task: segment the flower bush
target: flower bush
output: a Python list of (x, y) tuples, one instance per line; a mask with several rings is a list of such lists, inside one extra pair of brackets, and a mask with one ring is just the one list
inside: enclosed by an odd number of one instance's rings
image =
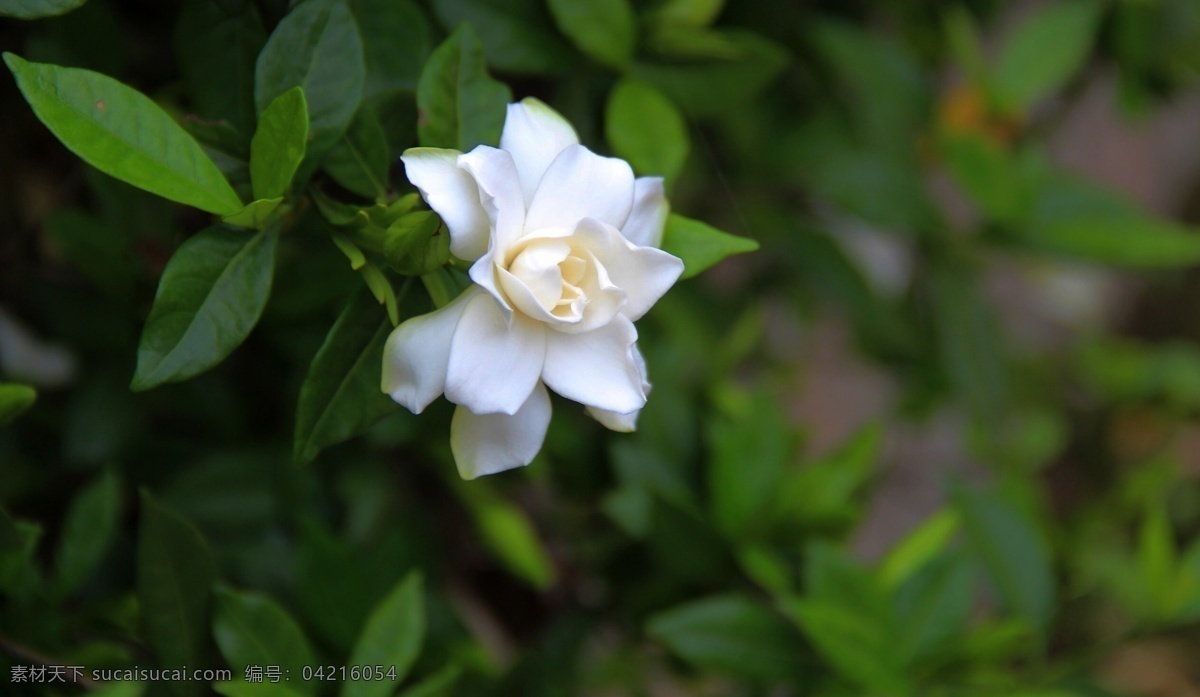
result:
[(1192, 308), (1200, 259), (1193, 108), (1200, 97), (1200, 13), (1194, 0), (727, 2), (708, 0), (0, 0), (0, 46), (10, 76), (0, 86), (0, 490), (0, 693), (48, 697), (399, 697), (724, 696), (1087, 697), (1196, 695), (1200, 632), (1200, 468), (1195, 451), (1200, 400), (1200, 329)]

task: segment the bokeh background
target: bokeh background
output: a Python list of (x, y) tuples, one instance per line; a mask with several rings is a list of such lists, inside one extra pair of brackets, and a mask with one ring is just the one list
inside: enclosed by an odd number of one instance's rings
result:
[[(528, 468), (471, 482), (459, 481), (447, 448), (451, 409), (443, 400), (418, 417), (397, 408), (370, 430), (298, 466), (291, 460), (300, 383), (340, 308), (362, 283), (312, 214), (282, 243), (270, 302), (255, 332), (225, 363), (193, 380), (131, 393), (139, 334), (170, 253), (211, 219), (129, 187), (81, 164), (36, 118), (9, 77), (0, 80), (0, 380), (35, 386), (38, 401), (0, 429), (0, 694), (210, 694), (209, 684), (78, 685), (13, 683), (20, 665), (229, 667), (242, 679), (247, 664), (293, 666), (290, 684), (214, 688), (231, 695), (815, 695), (1200, 695), (1200, 314), (1200, 206), (1200, 5), (1193, 0), (915, 1), (679, 0), (579, 3), (562, 0), (350, 0), (378, 81), (369, 83), (387, 133), (391, 197), (411, 190), (394, 155), (416, 142), (415, 86), (425, 58), (458, 25), (472, 24), (493, 77), (562, 111), (591, 148), (628, 158), (640, 174), (667, 175), (673, 210), (761, 244), (681, 283), (639, 324), (654, 390), (636, 435), (611, 434), (560, 399), (543, 453)], [(91, 0), (65, 16), (29, 21), (0, 18), (0, 47), (31, 60), (95, 69), (140, 89), (181, 119), (231, 119), (265, 38), (289, 11), (284, 0)], [(374, 689), (295, 679), (303, 665), (348, 665), (367, 656), (375, 663), (413, 663), (403, 684)], [(146, 575), (159, 567), (181, 573), (182, 613), (161, 615)], [(316, 182), (348, 202), (356, 192), (320, 173)]]

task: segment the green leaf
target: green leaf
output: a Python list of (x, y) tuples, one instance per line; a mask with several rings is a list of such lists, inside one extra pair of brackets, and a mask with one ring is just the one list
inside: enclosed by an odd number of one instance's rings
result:
[(399, 697), (450, 697), (453, 693), (455, 685), (465, 672), (461, 666), (451, 664), (400, 693)]
[(339, 184), (348, 190), (368, 198), (381, 199), (386, 197), (388, 188), (388, 170), (391, 163), (388, 144), (382, 127), (373, 110), (364, 104), (359, 109), (345, 134), (327, 153), (322, 163), (323, 169)]
[(816, 649), (845, 679), (872, 691), (884, 694), (905, 694), (904, 683), (895, 645), (885, 633), (881, 632), (875, 619), (864, 615), (856, 607), (815, 598), (791, 598), (783, 602), (783, 610), (794, 619), (812, 642)]
[(425, 607), (422, 579), (418, 572), (407, 575), (372, 612), (350, 656), (349, 665), (395, 667), (396, 680), (362, 681), (346, 681), (341, 691), (341, 697), (385, 697), (395, 692), (397, 684), (405, 678), (420, 652), (426, 630)]
[(1159, 500), (1151, 503), (1148, 507), (1139, 532), (1137, 552), (1137, 566), (1149, 604), (1159, 615), (1154, 619), (1169, 619), (1174, 601), (1174, 586), (1178, 570), (1178, 552), (1164, 501)]
[(790, 56), (785, 48), (759, 35), (744, 31), (728, 30), (719, 34), (733, 47), (735, 57), (725, 57), (702, 61), (689, 61), (654, 63), (637, 63), (631, 67), (630, 74), (657, 87), (686, 114), (697, 116), (727, 112), (742, 106), (764, 89), (776, 78), (787, 64)]
[(421, 276), (431, 273), (444, 265), (450, 257), (449, 245), (450, 236), (437, 215), (428, 211), (420, 211), (404, 215), (389, 226), (385, 232), (383, 252), (390, 265), (398, 272), (409, 276)]
[(434, 51), (427, 61), (418, 84), (417, 103), (422, 116), (418, 122), (419, 141), (422, 146), (448, 148), (467, 151), (480, 144), (497, 145), (506, 115), (506, 104), (511, 101), (511, 92), (507, 86), (491, 78), (487, 73), (481, 45), (470, 24), (463, 24)]
[(543, 3), (539, 0), (434, 0), (434, 9), (443, 26), (449, 29), (468, 24), (478, 29), (488, 64), (503, 72), (557, 74), (567, 72), (573, 67), (574, 54), (557, 33)]
[(141, 391), (169, 382), (187, 379), (214, 366), (240, 345), (256, 324), (265, 306), (272, 282), (278, 233), (275, 229), (252, 234), (215, 225), (187, 240), (176, 252), (166, 266), (139, 344), (137, 366), (131, 389)]
[(221, 0), (184, 0), (174, 30), (174, 46), (187, 94), (191, 99), (191, 111), (207, 120), (224, 122), (237, 132), (243, 146), (254, 131), (257, 114), (254, 99), (254, 82), (256, 61), (267, 40), (267, 35), (258, 11), (259, 4), (252, 2), (228, 2)]
[(964, 261), (954, 258), (936, 258), (929, 273), (930, 293), (943, 368), (958, 395), (970, 408), (974, 417), (982, 424), (995, 425), (1003, 418), (1008, 395), (1007, 371), (996, 319), (991, 305), (984, 296), (972, 266)]
[[(143, 490), (137, 553), (137, 596), (145, 635), (161, 666), (206, 666), (211, 588), (216, 578), (216, 568), (209, 548), (198, 532), (187, 522), (162, 506)], [(167, 684), (174, 694), (180, 697), (205, 694), (205, 684), (197, 681), (178, 681)]]
[(961, 526), (961, 518), (954, 509), (944, 509), (929, 517), (909, 533), (889, 551), (880, 564), (879, 577), (884, 585), (891, 588), (897, 587), (923, 566), (943, 552), (953, 536), (958, 532)]
[(366, 71), (364, 98), (399, 91), (415, 91), (422, 67), (433, 47), (432, 28), (420, 6), (410, 0), (350, 0), (350, 6), (356, 17), (362, 39)]
[(13, 520), (4, 509), (0, 507), (0, 591), (19, 600), (27, 598), (37, 591), (41, 584), (40, 573), (34, 557), (42, 532), (41, 526), (35, 523), (21, 520)]
[(313, 652), (302, 630), (292, 617), (270, 597), (258, 593), (238, 591), (218, 585), (214, 595), (213, 635), (222, 655), (236, 674), (244, 673), (246, 666), (279, 666), (291, 674), (293, 685), (306, 695), (315, 692), (318, 683), (300, 680), (303, 667), (314, 665)]
[(14, 419), (33, 405), (38, 397), (35, 389), (26, 385), (10, 383), (0, 383), (0, 426)]
[(249, 204), (239, 212), (223, 218), (223, 222), (232, 225), (260, 230), (265, 229), (275, 221), (276, 216), (273, 215), (283, 201), (283, 197), (277, 197), (270, 199), (258, 199)]
[(1055, 589), (1049, 546), (1037, 527), (1025, 512), (993, 493), (978, 492), (960, 488), (954, 492), (954, 500), (968, 537), (971, 549), (983, 563), (1007, 611), (1027, 620), (1034, 627), (1045, 633), (1055, 610)]
[(1104, 5), (1094, 0), (1068, 0), (1047, 5), (1022, 25), (1002, 49), (993, 74), (996, 97), (1002, 107), (1010, 109), (1023, 109), (1059, 89), (1081, 69), (1089, 55), (1097, 34)]
[(305, 181), (327, 151), (342, 136), (352, 120), (362, 98), (365, 73), (362, 44), (357, 25), (344, 0), (304, 0), (289, 12), (271, 35), (257, 62), (255, 92), (256, 107), (262, 112), (279, 95), (297, 86), (302, 88), (308, 106), (310, 135), (302, 167), (296, 177), (299, 182)]
[(8, 16), (23, 19), (33, 19), (64, 14), (83, 5), (86, 0), (0, 0), (0, 16)]
[(973, 605), (972, 568), (961, 555), (952, 554), (939, 557), (908, 578), (899, 588), (895, 600), (900, 635), (895, 645), (901, 649), (901, 654), (911, 660), (934, 656), (945, 650), (962, 635)]
[(863, 428), (835, 450), (819, 459), (800, 468), (790, 470), (777, 492), (773, 496), (781, 517), (792, 517), (805, 527), (830, 528), (851, 524), (857, 519), (860, 507), (856, 500), (875, 470), (882, 442), (882, 428), (875, 424)]
[(667, 221), (662, 245), (662, 249), (682, 259), (685, 267), (682, 278), (691, 278), (729, 256), (736, 254), (755, 251), (760, 247), (756, 241), (746, 238), (734, 236), (716, 229), (702, 222), (690, 219), (677, 214), (671, 214)]
[(647, 632), (681, 658), (700, 668), (751, 680), (770, 682), (796, 676), (801, 667), (805, 650), (801, 639), (786, 621), (758, 603), (741, 595), (730, 594), (710, 597), (684, 604), (654, 615), (648, 621)]
[(268, 104), (260, 116), (250, 149), (250, 172), (254, 195), (257, 199), (272, 199), (284, 196), (305, 154), (309, 130), (308, 108), (303, 89), (296, 87), (282, 93)]
[(392, 327), (367, 293), (359, 292), (352, 298), (330, 330), (323, 344), (313, 359), (301, 388), (297, 412), (292, 459), (298, 464), (308, 463), (323, 449), (360, 434), (397, 408), (396, 404), (380, 390), (380, 374), (384, 345)]
[(1169, 268), (1188, 267), (1200, 264), (1200, 234), (1193, 228), (1169, 221), (1155, 219), (1144, 215), (1117, 217), (1084, 215), (1030, 226), (1017, 232), (1016, 242), (1023, 247), (1064, 256), (1132, 268)]
[(103, 475), (75, 497), (65, 519), (56, 561), (57, 572), (56, 589), (60, 596), (68, 595), (77, 589), (88, 577), (96, 566), (105, 556), (114, 539), (117, 528), (120, 498), (120, 484), (118, 478), (110, 472)]
[(675, 105), (653, 87), (643, 82), (627, 78), (617, 83), (610, 94), (607, 105), (605, 127), (607, 140), (617, 155), (627, 160), (640, 175), (659, 175), (672, 182), (686, 161), (690, 147), (687, 125)]
[(458, 490), (471, 514), (478, 534), (482, 537), (484, 543), (508, 570), (537, 589), (544, 590), (553, 586), (557, 579), (556, 568), (532, 521), (524, 510), (480, 487), (479, 483), (467, 484), (465, 479), (457, 482)]
[(768, 394), (750, 396), (748, 405), (731, 419), (714, 418), (709, 422), (706, 435), (709, 446), (708, 486), (713, 517), (723, 531), (735, 537), (753, 529), (762, 529), (769, 522), (770, 508), (762, 503), (769, 501), (778, 489), (789, 462), (791, 440), (789, 431), (774, 397)]
[(942, 139), (942, 151), (953, 174), (971, 199), (989, 218), (1000, 222), (1017, 223), (1031, 210), (1033, 196), (1012, 152), (999, 142), (982, 134), (956, 134)]
[(710, 25), (720, 13), (724, 6), (726, 0), (665, 0), (654, 13), (655, 20), (664, 24), (674, 24), (698, 27), (702, 27)]
[(637, 37), (637, 19), (629, 0), (548, 0), (548, 5), (559, 29), (572, 40), (579, 49), (599, 62), (614, 68), (625, 68), (632, 61)]
[(157, 195), (220, 215), (227, 215), (241, 209), (242, 203), (216, 166), (204, 153), (197, 142), (165, 112), (146, 96), (109, 77), (86, 70), (28, 62), (11, 53), (5, 53), (4, 57), (22, 92), (38, 117), (62, 143), (85, 161), (103, 172)]
[[(262, 682), (247, 682), (243, 680), (236, 680), (225, 682), (217, 682), (212, 684), (212, 690), (225, 697), (300, 697), (302, 694), (288, 684), (282, 682), (276, 683), (266, 680)], [(307, 685), (311, 683), (291, 678), (291, 684)], [(314, 682), (313, 685), (319, 684)]]

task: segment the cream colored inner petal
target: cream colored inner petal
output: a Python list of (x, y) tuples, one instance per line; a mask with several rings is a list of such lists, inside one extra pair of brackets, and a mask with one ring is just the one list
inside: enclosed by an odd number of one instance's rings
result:
[(561, 240), (543, 239), (536, 240), (525, 246), (514, 259), (508, 270), (512, 274), (529, 288), (541, 306), (547, 310), (553, 309), (561, 298), (564, 286), (564, 280), (560, 265), (568, 256), (571, 250), (569, 245)]

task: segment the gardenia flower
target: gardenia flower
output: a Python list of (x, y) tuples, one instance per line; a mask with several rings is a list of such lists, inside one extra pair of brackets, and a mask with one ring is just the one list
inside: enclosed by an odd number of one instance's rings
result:
[(448, 149), (412, 148), (402, 155), (408, 177), (449, 229), (453, 255), (473, 263), (468, 273), (474, 284), (453, 302), (435, 312), (407, 320), (391, 333), (385, 349), (382, 388), (397, 402), (418, 414), (442, 393), (458, 406), (451, 425), (451, 447), (461, 475), (468, 479), (528, 464), (540, 450), (552, 414), (547, 388), (586, 406), (589, 413), (611, 430), (632, 431), (650, 388), (633, 324), (676, 282), (683, 270), (683, 261), (658, 249), (668, 211), (661, 178), (636, 178), (624, 160), (599, 156), (580, 145), (574, 129), (562, 116), (534, 98), (509, 106), (499, 149), (480, 145), (467, 154)]

